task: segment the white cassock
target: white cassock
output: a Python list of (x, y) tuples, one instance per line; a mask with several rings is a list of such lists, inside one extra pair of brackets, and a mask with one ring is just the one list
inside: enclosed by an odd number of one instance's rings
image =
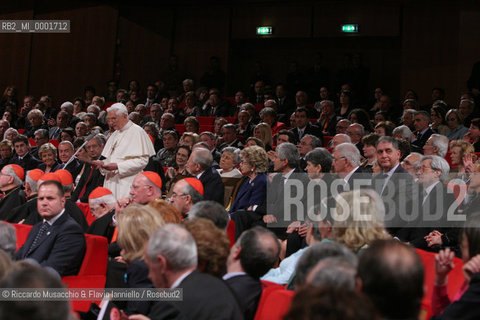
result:
[(155, 154), (154, 148), (150, 138), (144, 130), (139, 126), (129, 120), (125, 126), (121, 129), (116, 131), (109, 137), (103, 150), (102, 155), (107, 159), (103, 160), (105, 164), (114, 163), (118, 164), (118, 170), (109, 171), (105, 170), (101, 170), (105, 177), (104, 183), (104, 187), (112, 191), (113, 195), (117, 198), (129, 197), (129, 193), (130, 187), (136, 175), (143, 171), (149, 160), (150, 156)]

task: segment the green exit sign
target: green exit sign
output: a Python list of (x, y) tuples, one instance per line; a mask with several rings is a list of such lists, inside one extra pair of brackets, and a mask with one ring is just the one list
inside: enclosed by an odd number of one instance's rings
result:
[(260, 27), (257, 27), (256, 31), (257, 35), (272, 35), (273, 31), (273, 27), (269, 26), (264, 26)]
[(358, 33), (358, 24), (345, 24), (341, 26), (341, 28), (342, 32), (347, 33)]

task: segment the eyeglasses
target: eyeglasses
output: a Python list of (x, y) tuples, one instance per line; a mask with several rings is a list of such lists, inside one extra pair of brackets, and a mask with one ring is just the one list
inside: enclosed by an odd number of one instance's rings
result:
[(177, 197), (186, 196), (186, 194), (177, 194), (174, 192), (173, 192), (170, 197), (170, 199), (176, 198)]

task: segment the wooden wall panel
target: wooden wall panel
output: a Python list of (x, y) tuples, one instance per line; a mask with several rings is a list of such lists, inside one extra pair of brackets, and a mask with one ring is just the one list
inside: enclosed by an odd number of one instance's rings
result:
[(439, 2), (434, 5), (430, 4), (416, 3), (405, 5), (403, 16), (402, 72), (401, 83), (401, 90), (402, 94), (409, 88), (416, 89), (420, 99), (420, 104), (426, 104), (431, 102), (431, 89), (438, 86), (446, 89), (448, 103), (457, 104), (459, 94), (457, 81), (458, 59), (459, 19), (458, 7), (454, 4)]
[(232, 39), (245, 39), (264, 38), (264, 36), (256, 36), (256, 28), (260, 26), (273, 26), (273, 34), (267, 38), (305, 38), (311, 36), (312, 16), (312, 5), (286, 5), (252, 5), (250, 6), (241, 6), (233, 8), (232, 15)]
[(37, 96), (45, 94), (51, 94), (56, 104), (60, 104), (64, 101), (73, 99), (74, 97), (83, 95), (83, 88), (88, 85), (92, 85), (97, 89), (97, 93), (103, 93), (106, 87), (106, 82), (113, 76), (114, 55), (117, 21), (117, 10), (107, 6), (98, 6), (38, 14), (34, 19), (71, 19), (71, 34), (37, 34), (33, 35), (30, 84), (31, 93)]
[[(400, 6), (397, 2), (389, 3), (390, 2), (360, 3), (337, 2), (315, 3), (313, 23), (314, 27), (313, 37), (335, 37), (380, 36), (400, 36)], [(353, 34), (341, 33), (341, 24), (359, 24), (359, 33)]]
[[(32, 35), (30, 34), (8, 33), (0, 33), (0, 43), (2, 44), (0, 47), (0, 68), (1, 72), (0, 81), (0, 95), (2, 95), (6, 86), (10, 85), (14, 85), (17, 87), (19, 104), (23, 103), (23, 98), (29, 91), (28, 85), (30, 52)], [(30, 10), (20, 10), (17, 12), (0, 14), (0, 20), (31, 20), (33, 17), (33, 10), (29, 9)]]
[(460, 19), (458, 49), (458, 64), (457, 77), (458, 91), (462, 92), (467, 90), (467, 85), (466, 83), (471, 73), (471, 70), (474, 63), (480, 60), (480, 42), (477, 40), (480, 39), (480, 28), (478, 28), (478, 23), (480, 20), (480, 11), (476, 8), (473, 10), (464, 10), (460, 11)]
[(174, 44), (173, 53), (178, 56), (179, 67), (183, 70), (187, 71), (186, 76), (191, 77), (197, 83), (208, 67), (210, 56), (219, 56), (221, 67), (224, 72), (227, 70), (228, 60), (230, 25), (230, 8), (221, 6), (211, 7), (205, 7), (189, 7), (179, 8), (176, 15)]
[(128, 12), (125, 12), (126, 17), (123, 16), (124, 9), (122, 10), (118, 25), (118, 38), (120, 42), (119, 50), (121, 61), (121, 71), (120, 86), (126, 88), (129, 80), (135, 79), (139, 81), (143, 91), (146, 89), (146, 85), (161, 78), (161, 71), (166, 67), (171, 47), (171, 36), (173, 25), (173, 13), (171, 9), (149, 8), (128, 8)]

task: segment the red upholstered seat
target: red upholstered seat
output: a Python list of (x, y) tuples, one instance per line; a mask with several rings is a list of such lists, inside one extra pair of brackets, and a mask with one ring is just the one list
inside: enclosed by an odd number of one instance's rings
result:
[(229, 220), (229, 221), (226, 232), (228, 237), (230, 241), (230, 247), (232, 247), (234, 245), (235, 241), (235, 224), (233, 220)]
[(50, 138), (49, 143), (53, 144), (56, 148), (58, 148), (59, 142), (57, 139), (51, 139)]
[(216, 117), (212, 117), (201, 116), (197, 117), (197, 119), (199, 121), (199, 125), (212, 125), (213, 127), (214, 122)]
[(334, 136), (323, 136), (323, 145), (325, 148), (329, 145), (328, 144), (333, 137)]
[(233, 124), (234, 123), (236, 118), (234, 117), (224, 117), (228, 122), (229, 123)]
[(199, 133), (200, 133), (207, 131), (212, 132), (214, 131), (214, 127), (213, 123), (212, 125), (206, 125), (200, 124), (199, 127)]
[(184, 133), (185, 131), (185, 126), (182, 124), (175, 124), (175, 128), (179, 133), (180, 135)]
[(76, 202), (76, 204), (81, 210), (83, 212), (86, 219), (88, 225), (90, 226), (93, 221), (95, 221), (95, 217), (91, 214), (90, 208), (88, 203), (86, 203)]
[(29, 233), (32, 228), (32, 226), (31, 225), (17, 224), (11, 224), (15, 227), (16, 233), (16, 239), (17, 251), (23, 245), (27, 238)]
[(28, 138), (28, 140), (30, 144), (31, 147), (36, 146), (36, 143), (34, 139), (30, 138)]
[(264, 287), (255, 316), (254, 320), (262, 320), (266, 319), (271, 320), (281, 320), (288, 311), (290, 307), (291, 301), (293, 299), (294, 293), (293, 291), (283, 289), (283, 287), (277, 284), (266, 287)]

